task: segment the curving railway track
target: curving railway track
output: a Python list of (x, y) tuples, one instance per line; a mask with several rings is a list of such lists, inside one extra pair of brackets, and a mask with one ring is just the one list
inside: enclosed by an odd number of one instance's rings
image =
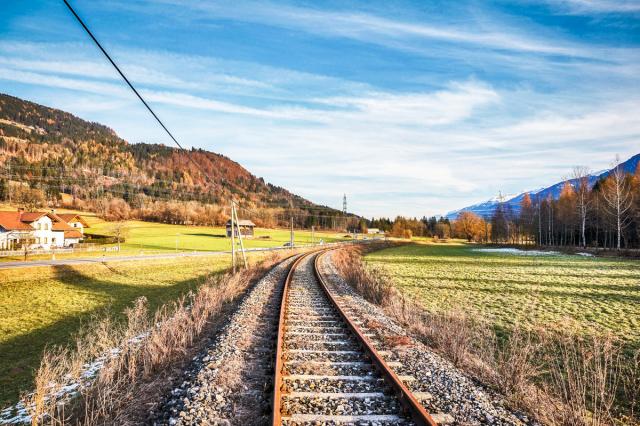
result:
[(292, 265), (285, 280), (280, 309), (277, 340), (274, 380), (272, 425), (366, 425), (437, 425), (433, 419), (403, 383), (412, 377), (399, 377), (392, 370), (393, 366), (383, 360), (384, 353), (377, 351), (368, 336), (360, 331), (357, 319), (349, 318), (346, 307), (342, 307), (329, 291), (318, 269), (318, 260), (325, 252), (314, 252), (299, 257)]

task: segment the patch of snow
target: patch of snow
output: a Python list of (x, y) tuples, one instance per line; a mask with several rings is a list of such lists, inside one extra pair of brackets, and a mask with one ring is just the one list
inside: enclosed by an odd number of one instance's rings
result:
[(529, 250), (523, 250), (515, 248), (482, 248), (478, 249), (473, 249), (473, 251), (483, 252), (490, 253), (500, 253), (517, 255), (532, 256), (551, 256), (560, 255), (560, 253), (556, 251), (551, 251)]
[[(116, 357), (121, 353), (121, 348), (111, 348), (108, 353), (97, 358), (92, 362), (84, 365), (81, 373), (79, 382), (74, 382), (71, 377), (67, 377), (68, 383), (60, 387), (54, 395), (57, 399), (67, 399), (77, 395), (81, 387), (89, 386), (98, 374), (107, 359)], [(0, 411), (0, 424), (26, 425), (32, 423), (32, 419), (23, 401), (20, 401), (14, 405), (6, 408)], [(129, 343), (136, 345), (141, 343), (149, 334), (149, 332), (144, 332), (128, 340)], [(50, 383), (51, 388), (55, 387), (56, 383)], [(157, 323), (156, 327), (162, 326), (162, 323)]]
[(575, 253), (578, 254), (576, 255), (587, 257), (593, 257), (595, 256), (591, 253), (584, 252)]

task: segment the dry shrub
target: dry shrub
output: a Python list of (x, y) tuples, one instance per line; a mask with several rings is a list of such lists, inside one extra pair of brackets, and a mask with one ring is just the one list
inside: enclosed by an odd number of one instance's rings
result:
[(368, 319), (365, 324), (365, 327), (369, 329), (374, 329), (372, 330), (380, 329), (383, 325), (378, 321), (370, 319)]
[(412, 342), (411, 338), (407, 336), (399, 335), (384, 335), (383, 339), (386, 345), (393, 347), (403, 346), (407, 346), (411, 344)]
[[(164, 305), (151, 316), (145, 298), (139, 298), (132, 307), (125, 311), (126, 321), (116, 321), (109, 317), (95, 319), (78, 334), (74, 350), (67, 348), (49, 348), (44, 352), (41, 364), (36, 374), (34, 391), (23, 399), (34, 424), (61, 424), (68, 423), (92, 425), (101, 424), (129, 424), (125, 414), (128, 405), (136, 402), (136, 393), (146, 379), (152, 380), (153, 374), (167, 367), (172, 362), (183, 358), (190, 347), (228, 303), (235, 299), (284, 256), (275, 254), (257, 266), (236, 274), (228, 273), (211, 277), (195, 292), (191, 292), (179, 299)], [(61, 392), (73, 385), (75, 393)]]
[(622, 375), (624, 392), (628, 401), (629, 407), (629, 422), (635, 418), (639, 418), (637, 411), (637, 406), (640, 399), (640, 349), (637, 349), (634, 354), (629, 357), (630, 361), (624, 364), (625, 373)]
[(428, 312), (418, 303), (396, 289), (384, 271), (366, 267), (361, 260), (362, 249), (347, 248), (338, 250), (333, 258), (338, 271), (353, 288), (367, 300), (382, 307), (385, 312), (426, 344), (436, 350), (458, 367), (487, 384), (492, 385), (504, 394), (512, 407), (525, 410), (545, 424), (556, 425), (589, 425), (638, 424), (636, 409), (640, 385), (640, 350), (630, 357), (622, 355), (622, 344), (609, 335), (581, 337), (570, 331), (558, 332), (539, 327), (527, 328), (517, 325), (513, 326), (506, 337), (500, 338), (491, 324), (472, 312), (454, 311), (439, 313)]
[(608, 425), (613, 423), (613, 407), (620, 377), (620, 350), (609, 336), (592, 336), (582, 339), (578, 339), (572, 335), (562, 335), (550, 337), (551, 345), (557, 349), (549, 360), (551, 376), (550, 384), (554, 395), (558, 397), (563, 403), (562, 408), (559, 412), (559, 423), (565, 425)]
[(375, 304), (385, 306), (387, 302), (392, 300), (392, 294), (396, 292), (395, 288), (386, 280), (380, 278), (381, 275), (371, 271), (363, 266), (360, 260), (361, 247), (354, 247), (350, 249), (339, 250), (333, 254), (333, 259), (336, 265), (347, 281), (355, 287), (356, 291), (369, 301)]

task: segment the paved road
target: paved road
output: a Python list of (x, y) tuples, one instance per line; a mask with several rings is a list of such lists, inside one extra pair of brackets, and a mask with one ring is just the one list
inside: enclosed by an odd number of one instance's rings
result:
[[(185, 257), (197, 257), (217, 255), (230, 254), (230, 251), (206, 251), (202, 252), (192, 252), (172, 253), (170, 252), (158, 254), (118, 256), (99, 256), (53, 260), (40, 260), (22, 261), (0, 262), (0, 270), (5, 269), (23, 268), (47, 266), (93, 264), (109, 262), (132, 261), (137, 261), (151, 259), (167, 259)], [(247, 252), (285, 250), (291, 250), (287, 247), (272, 247), (270, 248), (256, 248), (246, 249)], [(308, 247), (311, 245), (301, 245), (294, 248)], [(336, 243), (324, 244), (328, 246)]]

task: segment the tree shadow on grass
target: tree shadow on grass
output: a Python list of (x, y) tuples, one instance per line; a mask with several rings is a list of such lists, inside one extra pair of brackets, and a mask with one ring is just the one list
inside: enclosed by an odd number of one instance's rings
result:
[[(518, 267), (531, 268), (541, 267), (548, 268), (565, 268), (591, 270), (598, 269), (613, 269), (614, 265), (607, 265), (601, 262), (594, 262), (590, 260), (576, 259), (560, 261), (555, 259), (530, 257), (526, 260), (522, 259), (507, 259), (498, 256), (492, 257), (457, 256), (458, 258), (444, 254), (424, 255), (399, 254), (396, 256), (390, 255), (386, 255), (378, 260), (375, 256), (371, 256), (371, 261), (375, 263), (378, 262), (388, 264), (408, 264), (412, 265), (425, 264), (436, 264), (439, 268), (447, 265), (458, 266), (470, 265), (476, 267), (480, 267), (484, 264), (488, 267), (494, 267), (498, 265), (503, 268), (514, 268)], [(633, 270), (637, 270), (640, 276), (640, 263), (636, 265), (625, 263), (623, 267)], [(436, 257), (439, 259), (432, 259)]]
[(564, 291), (558, 291), (535, 289), (522, 289), (510, 287), (491, 288), (481, 287), (471, 289), (448, 285), (438, 285), (436, 290), (451, 290), (461, 292), (470, 291), (482, 293), (501, 295), (528, 295), (535, 294), (545, 297), (574, 298), (596, 300), (603, 302), (618, 302), (632, 305), (640, 303), (640, 294), (636, 295), (629, 295), (617, 293), (605, 292), (589, 292), (585, 293)]
[[(99, 307), (82, 313), (66, 316), (52, 324), (9, 339), (0, 343), (0, 408), (16, 402), (21, 391), (28, 391), (32, 386), (34, 374), (39, 365), (42, 353), (46, 346), (69, 344), (82, 325), (93, 316), (103, 314), (111, 314), (123, 319), (122, 313), (136, 298), (144, 296), (148, 299), (150, 311), (154, 311), (162, 304), (175, 299), (188, 291), (197, 287), (209, 274), (201, 274), (192, 278), (169, 284), (143, 285), (139, 286), (110, 282), (85, 275), (70, 265), (58, 265), (52, 267), (58, 280), (68, 286), (93, 296), (104, 298), (104, 303)], [(104, 273), (114, 273), (110, 270)]]
[(194, 236), (205, 237), (216, 238), (220, 239), (223, 238), (227, 238), (225, 234), (219, 234), (199, 233), (184, 233), (181, 235), (190, 236)]
[[(522, 287), (528, 287), (537, 286), (545, 288), (569, 288), (578, 290), (581, 289), (587, 291), (587, 294), (601, 294), (602, 291), (631, 293), (630, 297), (640, 298), (640, 287), (633, 284), (604, 284), (568, 283), (559, 281), (551, 282), (526, 281), (506, 278), (472, 277), (461, 277), (457, 276), (445, 277), (436, 275), (420, 274), (393, 274), (393, 279), (406, 280), (410, 280), (418, 282), (428, 280), (435, 280), (439, 283), (448, 282), (466, 282), (478, 285), (477, 289), (484, 288), (488, 284), (493, 285), (497, 285), (496, 291), (504, 291), (504, 285), (510, 285)], [(546, 290), (534, 289), (528, 290), (522, 289), (523, 292), (538, 292)], [(475, 290), (468, 287), (458, 287), (459, 290)], [(550, 276), (557, 277), (557, 274), (538, 274), (541, 276)], [(429, 286), (432, 285), (437, 288), (447, 288), (438, 284), (434, 285), (430, 283)], [(511, 291), (516, 288), (510, 286), (507, 291)], [(577, 278), (585, 278), (578, 275)], [(564, 275), (559, 278), (567, 276)]]

